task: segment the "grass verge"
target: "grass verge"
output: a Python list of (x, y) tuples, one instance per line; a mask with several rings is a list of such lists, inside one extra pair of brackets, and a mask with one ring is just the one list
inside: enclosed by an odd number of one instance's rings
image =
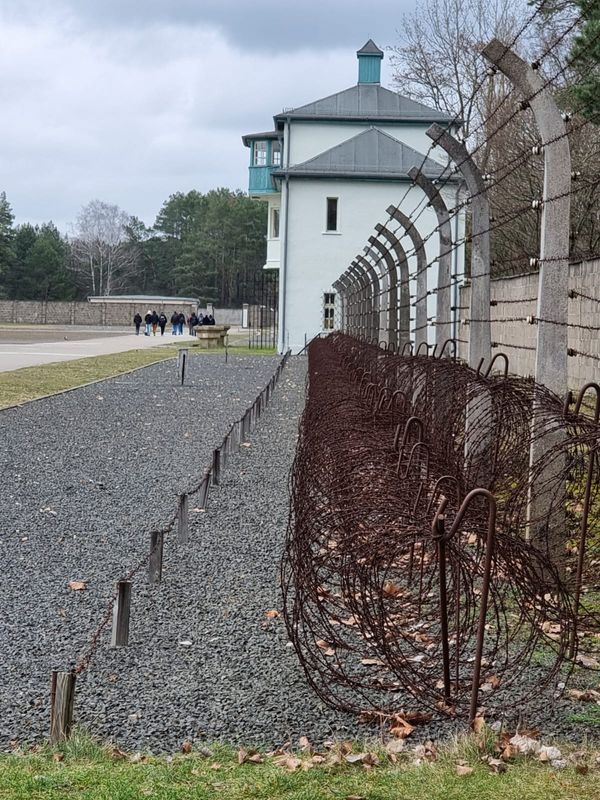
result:
[[(174, 344), (143, 350), (133, 350), (120, 353), (85, 358), (25, 368), (7, 372), (0, 372), (0, 409), (73, 388), (98, 380), (111, 377), (145, 366), (174, 357), (177, 353), (178, 346)], [(274, 350), (270, 349), (250, 350), (246, 347), (229, 348), (229, 355), (274, 355)], [(199, 351), (192, 346), (193, 356), (210, 355), (225, 357), (225, 350)]]
[[(0, 798), (58, 800), (62, 798), (77, 800), (135, 800), (151, 797), (169, 800), (226, 798), (230, 800), (281, 800), (463, 800), (596, 800), (600, 795), (600, 772), (596, 767), (568, 766), (561, 770), (524, 758), (511, 763), (503, 774), (495, 774), (481, 759), (481, 753), (470, 740), (446, 747), (433, 761), (415, 759), (414, 754), (401, 754), (395, 764), (380, 753), (380, 764), (367, 769), (362, 763), (312, 764), (308, 756), (300, 757), (293, 771), (265, 755), (261, 763), (239, 763), (238, 754), (231, 748), (218, 746), (199, 754), (180, 755), (170, 758), (131, 756), (113, 748), (100, 746), (80, 734), (59, 749), (19, 755), (0, 756)], [(590, 752), (586, 757), (594, 762), (595, 754)], [(462, 766), (462, 775), (457, 770), (458, 761)]]
[(176, 354), (176, 348), (169, 346), (144, 350), (135, 350), (119, 353), (85, 358), (31, 367), (0, 373), (0, 409), (76, 387), (97, 380), (117, 375), (133, 369), (171, 358)]

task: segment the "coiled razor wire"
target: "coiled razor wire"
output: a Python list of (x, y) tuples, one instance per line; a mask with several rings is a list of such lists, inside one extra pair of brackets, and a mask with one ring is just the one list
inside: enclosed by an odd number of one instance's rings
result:
[[(518, 705), (567, 673), (576, 662), (600, 669), (600, 617), (594, 605), (599, 559), (597, 447), (600, 440), (597, 417), (570, 412), (564, 401), (533, 382), (505, 374), (483, 375), (449, 358), (397, 355), (338, 332), (310, 344), (307, 396), (291, 480), (291, 511), (282, 574), (287, 629), (311, 685), (327, 704), (356, 713), (392, 714), (410, 705), (449, 715), (463, 715), (479, 706), (502, 711)], [(469, 496), (474, 488), (490, 492), (497, 512), (490, 548), (490, 502), (482, 491)], [(544, 455), (529, 468), (532, 443), (543, 444)], [(483, 647), (476, 651), (480, 620)], [(481, 621), (483, 593), (489, 593)], [(489, 580), (484, 576), (489, 552)]]

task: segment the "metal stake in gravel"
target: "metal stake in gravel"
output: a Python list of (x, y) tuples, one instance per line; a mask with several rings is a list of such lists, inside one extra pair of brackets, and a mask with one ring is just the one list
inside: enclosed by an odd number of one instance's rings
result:
[(117, 582), (117, 594), (113, 609), (113, 619), (111, 639), (111, 647), (116, 647), (127, 646), (129, 637), (129, 625), (131, 602), (131, 594), (132, 582), (129, 580), (122, 580)]
[(212, 486), (218, 486), (220, 481), (220, 473), (221, 453), (219, 448), (213, 450), (212, 478)]
[(189, 352), (189, 348), (180, 348), (178, 351), (178, 369), (180, 376), (181, 380), (181, 384), (183, 387), (185, 379), (186, 365)]
[(152, 531), (151, 536), (149, 566), (149, 582), (155, 584), (160, 583), (162, 575), (163, 547), (164, 536), (162, 531)]
[(51, 715), (50, 738), (51, 744), (57, 744), (69, 738), (72, 726), (75, 683), (76, 677), (73, 671), (65, 672), (53, 671), (51, 681)]
[(203, 481), (200, 488), (200, 502), (199, 504), (200, 508), (205, 509), (207, 504), (209, 492), (211, 471), (207, 470), (205, 473)]
[(179, 543), (187, 543), (189, 536), (189, 501), (187, 493), (181, 493), (178, 498), (177, 521), (177, 538)]

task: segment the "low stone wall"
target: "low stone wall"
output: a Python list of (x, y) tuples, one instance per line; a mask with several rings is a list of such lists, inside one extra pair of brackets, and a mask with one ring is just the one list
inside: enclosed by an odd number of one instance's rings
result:
[[(491, 300), (499, 304), (491, 306), (491, 339), (499, 345), (492, 348), (492, 353), (505, 352), (509, 358), (511, 373), (523, 376), (533, 376), (535, 369), (535, 354), (537, 326), (520, 321), (514, 322), (510, 318), (536, 315), (539, 274), (533, 273), (513, 277), (491, 280)], [(568, 323), (579, 325), (600, 326), (600, 259), (570, 265), (569, 278), (569, 289), (599, 300), (576, 296), (568, 300), (569, 306)], [(568, 357), (569, 385), (575, 389), (589, 381), (600, 382), (600, 332), (582, 328), (568, 327), (568, 347), (599, 359), (578, 356)], [(458, 329), (459, 353), (462, 359), (467, 357), (468, 325), (461, 324)], [(461, 288), (459, 318), (467, 318), (471, 286)]]
[[(133, 317), (137, 311), (144, 317), (149, 307), (133, 303), (101, 303), (48, 301), (50, 302), (0, 300), (0, 323), (75, 325), (106, 326), (133, 326)], [(220, 309), (216, 308), (214, 312), (216, 323), (237, 326), (242, 324), (242, 309)], [(170, 304), (151, 307), (159, 313), (164, 312), (169, 320), (173, 311), (181, 311), (183, 307)], [(194, 309), (190, 308), (183, 309), (187, 316)]]

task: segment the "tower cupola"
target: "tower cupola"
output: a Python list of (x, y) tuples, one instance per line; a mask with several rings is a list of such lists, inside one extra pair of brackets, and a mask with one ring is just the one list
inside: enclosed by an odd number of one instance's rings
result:
[(381, 64), (384, 54), (375, 44), (370, 38), (365, 45), (357, 52), (357, 56), (359, 64), (358, 79), (358, 84), (380, 84)]

